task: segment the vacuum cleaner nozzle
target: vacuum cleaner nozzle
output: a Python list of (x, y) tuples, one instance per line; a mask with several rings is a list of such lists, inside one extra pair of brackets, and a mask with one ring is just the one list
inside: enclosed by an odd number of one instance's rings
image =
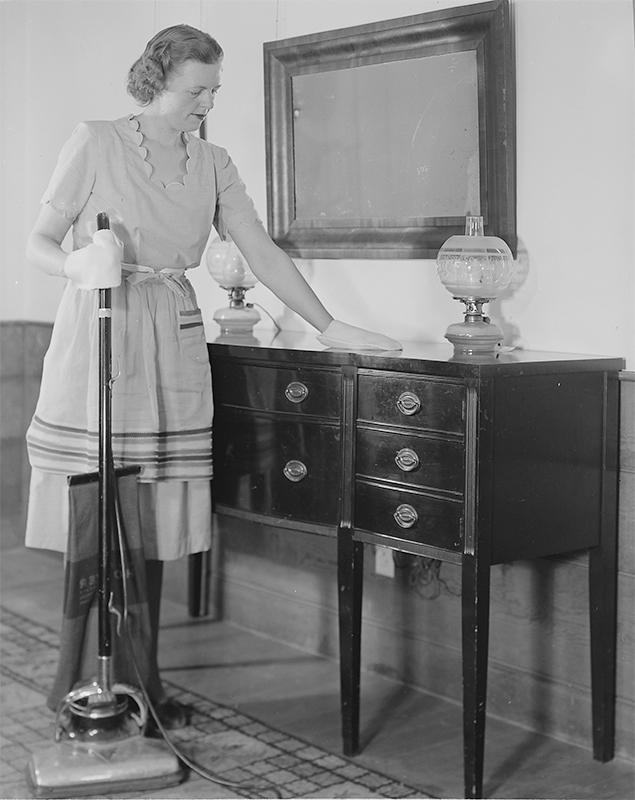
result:
[(56, 721), (56, 745), (32, 756), (26, 768), (26, 780), (35, 797), (84, 797), (94, 794), (158, 789), (180, 783), (184, 776), (180, 762), (164, 742), (143, 737), (147, 719), (147, 709), (142, 692), (129, 684), (111, 682), (109, 657), (99, 661), (99, 675), (97, 679), (77, 686), (63, 698), (58, 709)]
[(33, 755), (26, 768), (26, 780), (35, 798), (85, 797), (97, 794), (159, 789), (179, 784), (184, 778), (184, 772), (177, 758), (166, 746), (164, 742), (136, 735), (118, 742), (104, 744), (63, 741)]

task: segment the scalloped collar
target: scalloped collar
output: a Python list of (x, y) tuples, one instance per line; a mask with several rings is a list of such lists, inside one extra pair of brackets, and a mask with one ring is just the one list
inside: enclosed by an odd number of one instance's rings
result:
[(153, 177), (154, 168), (148, 159), (148, 150), (144, 143), (144, 136), (140, 129), (140, 122), (136, 114), (131, 114), (127, 116), (128, 128), (137, 147), (140, 156), (143, 162), (147, 177), (154, 183), (166, 189), (177, 186), (183, 187), (191, 172), (192, 154), (190, 145), (191, 137), (189, 133), (184, 131), (181, 135), (186, 148), (186, 156), (185, 169), (180, 179), (171, 181), (167, 184)]

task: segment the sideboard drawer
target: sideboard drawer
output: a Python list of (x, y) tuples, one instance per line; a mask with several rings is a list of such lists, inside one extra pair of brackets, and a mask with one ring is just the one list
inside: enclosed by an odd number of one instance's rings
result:
[(223, 408), (217, 415), (214, 426), (214, 460), (215, 470), (213, 488), (215, 502), (249, 512), (337, 526), (339, 509), (340, 457), (340, 430), (337, 424), (294, 422), (269, 415)]
[(459, 552), (463, 550), (463, 502), (441, 499), (412, 491), (391, 488), (356, 480), (354, 528)]
[(446, 491), (463, 495), (465, 481), (465, 463), (464, 446), (462, 440), (387, 431), (358, 426), (356, 440), (356, 475), (403, 483), (415, 487)]
[(213, 365), (214, 404), (224, 404), (257, 410), (276, 412), (287, 412), (339, 419), (341, 398), (341, 378), (340, 371), (299, 366), (287, 368), (277, 365), (265, 366), (227, 361), (219, 358)]
[(358, 421), (367, 421), (432, 430), (457, 433), (462, 433), (464, 429), (464, 405), (465, 389), (463, 383), (453, 383), (432, 378), (416, 377), (399, 373), (364, 372), (360, 370), (358, 381)]

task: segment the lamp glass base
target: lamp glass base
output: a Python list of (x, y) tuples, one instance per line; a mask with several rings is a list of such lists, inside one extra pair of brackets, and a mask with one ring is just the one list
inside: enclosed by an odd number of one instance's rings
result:
[(470, 320), (450, 325), (444, 337), (454, 345), (455, 354), (463, 356), (489, 354), (496, 352), (504, 337), (498, 326), (491, 322), (486, 322), (482, 319), (474, 320)]
[(255, 325), (260, 321), (261, 317), (258, 311), (252, 307), (244, 305), (240, 307), (227, 307), (216, 311), (213, 317), (214, 321), (220, 326), (222, 333), (251, 333)]

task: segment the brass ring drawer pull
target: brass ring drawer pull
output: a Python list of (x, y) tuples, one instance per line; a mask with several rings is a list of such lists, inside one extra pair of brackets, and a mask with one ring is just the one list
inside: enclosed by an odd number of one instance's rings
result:
[(413, 471), (419, 467), (420, 461), (416, 452), (410, 448), (402, 448), (397, 453), (394, 460), (399, 469), (406, 472)]
[(418, 520), (418, 514), (414, 507), (408, 504), (400, 504), (397, 508), (393, 515), (396, 522), (400, 527), (405, 529), (413, 527)]
[(396, 404), (399, 411), (403, 414), (409, 416), (413, 415), (419, 412), (421, 408), (421, 400), (414, 392), (408, 391), (404, 391), (397, 399)]
[(309, 389), (304, 383), (297, 381), (292, 381), (287, 386), (284, 393), (286, 398), (292, 403), (299, 404), (305, 400), (309, 393)]
[(298, 482), (302, 480), (307, 476), (308, 472), (306, 465), (302, 462), (298, 460), (290, 460), (284, 465), (283, 472), (284, 476), (291, 482)]

